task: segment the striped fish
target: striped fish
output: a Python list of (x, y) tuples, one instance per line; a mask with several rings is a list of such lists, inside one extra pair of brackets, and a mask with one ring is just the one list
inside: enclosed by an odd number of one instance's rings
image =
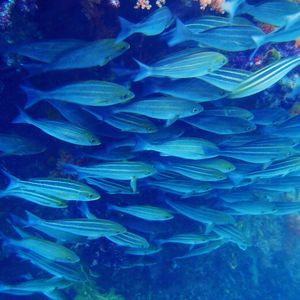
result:
[(139, 81), (145, 78), (150, 77), (167, 77), (177, 79), (198, 77), (207, 74), (216, 70), (220, 68), (228, 62), (227, 58), (220, 53), (216, 52), (205, 52), (198, 48), (190, 48), (172, 54), (158, 61), (152, 65), (148, 66), (136, 60), (140, 68), (140, 70), (136, 76), (135, 75), (134, 81)]
[(27, 211), (26, 211), (28, 218), (28, 225), (32, 227), (39, 226), (40, 223), (44, 228), (55, 229), (55, 230), (70, 233), (75, 235), (82, 236), (94, 239), (105, 236), (115, 235), (120, 234), (125, 232), (126, 230), (123, 226), (115, 222), (109, 220), (103, 219), (89, 219), (85, 218), (77, 219), (70, 219), (50, 220), (46, 220), (42, 219)]
[(214, 234), (208, 234), (190, 233), (185, 233), (181, 234), (177, 234), (172, 236), (168, 238), (156, 240), (160, 243), (158, 244), (172, 243), (176, 243), (189, 245), (193, 245), (204, 244), (210, 241), (217, 240), (221, 239), (220, 238), (220, 237)]
[(183, 204), (184, 203), (178, 203), (168, 200), (167, 199), (167, 204), (169, 205), (179, 213), (189, 218), (198, 222), (209, 224), (231, 224), (235, 223), (235, 222), (234, 218), (230, 215), (222, 211), (201, 206), (195, 207)]
[(26, 93), (28, 100), (26, 104), (25, 108), (27, 108), (42, 100), (56, 101), (60, 101), (90, 106), (108, 106), (121, 103), (125, 103), (134, 98), (134, 94), (129, 90), (125, 87), (115, 83), (103, 81), (86, 81), (73, 84), (66, 85), (54, 90), (47, 91), (43, 91), (23, 86), (22, 89)]
[(58, 277), (62, 277), (72, 282), (83, 282), (88, 280), (88, 279), (87, 275), (83, 272), (81, 267), (79, 265), (73, 264), (64, 264), (49, 260), (31, 252), (27, 252), (19, 251), (17, 255), (22, 258), (28, 260), (33, 264), (37, 266), (47, 272)]
[(23, 123), (32, 125), (38, 128), (45, 133), (58, 139), (68, 143), (85, 146), (96, 146), (101, 144), (100, 140), (93, 133), (86, 129), (82, 127), (63, 121), (56, 121), (45, 119), (41, 119), (37, 120), (32, 118), (23, 111), (19, 110), (19, 115), (13, 121), (13, 123)]
[(147, 240), (144, 238), (138, 235), (127, 231), (127, 232), (120, 234), (112, 236), (108, 236), (107, 239), (108, 239), (114, 243), (121, 246), (133, 248), (147, 248), (150, 246)]
[(217, 109), (208, 109), (202, 112), (201, 115), (202, 116), (214, 116), (227, 117), (240, 118), (245, 120), (250, 121), (252, 120), (254, 116), (253, 115), (250, 111), (239, 107), (230, 106), (226, 107)]
[(161, 251), (162, 249), (163, 248), (159, 246), (155, 246), (151, 245), (147, 248), (129, 248), (125, 250), (125, 253), (131, 255), (137, 256), (141, 256), (152, 255), (157, 253)]
[(158, 207), (151, 206), (147, 205), (129, 205), (131, 206), (122, 207), (114, 205), (108, 205), (109, 209), (128, 214), (145, 220), (152, 221), (164, 221), (169, 220), (173, 218), (173, 216), (168, 210)]
[(113, 180), (109, 180), (98, 178), (91, 178), (87, 177), (86, 180), (89, 184), (96, 186), (101, 189), (106, 191), (109, 194), (135, 194), (132, 190), (128, 184), (125, 184), (120, 181)]
[(260, 92), (270, 87), (284, 77), (289, 72), (300, 64), (300, 56), (294, 56), (292, 57), (284, 58), (277, 61), (253, 73), (241, 83), (230, 93), (228, 97), (232, 99), (241, 98), (249, 96)]
[(46, 196), (50, 196), (66, 201), (74, 200), (75, 201), (93, 201), (101, 198), (97, 191), (85, 184), (74, 180), (62, 178), (32, 178), (25, 181), (18, 178), (6, 172), (4, 173), (9, 177), (10, 183), (6, 190), (12, 189), (21, 191), (23, 190), (30, 191), (34, 193), (38, 193), (42, 194), (41, 197)]
[(213, 72), (200, 77), (199, 78), (199, 79), (204, 81), (217, 87), (229, 92), (233, 91), (236, 87), (248, 77), (252, 72), (240, 69), (236, 69), (227, 67), (223, 67)]
[(123, 40), (136, 33), (140, 33), (148, 36), (152, 36), (157, 35), (161, 33), (173, 23), (173, 17), (171, 11), (165, 6), (155, 11), (140, 22), (134, 24), (119, 16), (120, 26), (121, 24), (121, 30), (116, 39), (117, 43)]

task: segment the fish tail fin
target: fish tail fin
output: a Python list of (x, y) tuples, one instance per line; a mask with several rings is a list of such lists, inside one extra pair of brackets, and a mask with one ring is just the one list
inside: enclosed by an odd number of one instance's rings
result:
[(139, 152), (144, 151), (148, 144), (147, 141), (146, 141), (139, 136), (137, 136), (136, 141), (136, 143), (133, 149), (133, 152)]
[(79, 209), (83, 216), (84, 216), (89, 219), (95, 219), (96, 217), (96, 216), (92, 214), (89, 208), (87, 203), (86, 202), (82, 202), (79, 208)]
[(169, 47), (171, 47), (188, 40), (191, 38), (192, 34), (192, 32), (184, 25), (182, 21), (177, 18), (176, 21), (176, 26), (175, 31), (169, 36), (171, 36), (167, 43)]
[(120, 27), (121, 25), (121, 30), (117, 37), (116, 38), (116, 43), (120, 42), (124, 40), (132, 34), (132, 29), (134, 26), (135, 25), (124, 18), (120, 17), (119, 16)]
[(43, 97), (43, 92), (30, 87), (25, 86), (21, 86), (22, 90), (26, 93), (28, 99), (25, 105), (25, 109), (26, 109), (34, 105), (40, 101)]
[(222, 5), (222, 9), (228, 13), (230, 17), (231, 21), (234, 18), (237, 12), (237, 11), (241, 5), (241, 4), (245, 2), (245, 0), (233, 0), (229, 1), (224, 1)]
[(41, 220), (42, 219), (32, 213), (26, 210), (25, 211), (27, 215), (28, 221), (27, 219), (28, 226), (34, 225), (40, 223)]
[(256, 45), (256, 47), (252, 54), (251, 53), (250, 60), (252, 60), (253, 59), (259, 49), (265, 42), (266, 37), (263, 35), (259, 35), (257, 36), (253, 36), (251, 37), (254, 42)]
[(5, 170), (1, 170), (1, 171), (9, 180), (9, 184), (6, 189), (7, 190), (9, 190), (15, 188), (19, 186), (20, 179), (14, 176), (7, 171)]
[(139, 72), (136, 75), (133, 80), (136, 82), (137, 81), (139, 81), (150, 76), (151, 74), (151, 67), (147, 66), (149, 65), (144, 64), (139, 61), (135, 59), (134, 60), (138, 65), (140, 68)]
[(19, 115), (14, 119), (13, 119), (12, 123), (16, 124), (23, 123), (31, 124), (32, 122), (32, 120), (30, 116), (25, 112), (18, 107)]
[(18, 227), (12, 224), (11, 225), (16, 233), (21, 237), (24, 239), (26, 238), (30, 238), (32, 236), (26, 232)]
[(300, 12), (297, 12), (297, 13), (290, 15), (286, 16), (285, 19), (285, 26), (283, 26), (287, 29), (291, 27), (299, 18), (300, 16)]

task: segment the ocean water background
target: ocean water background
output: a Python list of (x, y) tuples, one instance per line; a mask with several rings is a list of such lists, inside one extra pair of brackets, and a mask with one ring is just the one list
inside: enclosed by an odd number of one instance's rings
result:
[[(79, 245), (76, 249), (84, 265), (88, 266), (94, 275), (97, 288), (104, 292), (113, 289), (127, 300), (144, 300), (148, 299), (163, 300), (250, 300), (254, 299), (273, 300), (298, 300), (300, 292), (300, 218), (297, 214), (289, 216), (243, 216), (243, 223), (250, 235), (252, 245), (243, 251), (230, 242), (209, 254), (181, 260), (173, 260), (175, 256), (183, 255), (188, 250), (187, 246), (172, 244), (164, 245), (164, 251), (154, 256), (145, 258), (144, 263), (150, 266), (122, 268), (138, 260), (125, 254), (122, 248), (105, 239), (92, 240)], [(128, 39), (131, 49), (104, 67), (48, 73), (30, 79), (21, 65), (28, 62), (16, 55), (2, 56), (0, 79), (0, 132), (15, 132), (29, 138), (33, 137), (48, 147), (44, 153), (21, 157), (16, 156), (0, 157), (0, 167), (21, 178), (56, 176), (65, 176), (64, 171), (60, 166), (61, 161), (83, 164), (88, 161), (83, 154), (83, 148), (62, 142), (48, 136), (32, 126), (11, 124), (18, 112), (17, 106), (24, 107), (26, 96), (19, 86), (29, 83), (42, 89), (50, 89), (76, 81), (102, 79), (127, 84), (110, 70), (114, 67), (137, 68), (132, 56), (141, 61), (154, 61), (170, 51), (164, 41), (157, 36), (149, 37), (134, 35)], [(64, 38), (73, 38), (85, 40), (94, 40), (100, 38), (115, 37), (119, 30), (118, 15), (137, 23), (150, 12), (133, 9), (134, 1), (121, 1), (121, 8), (116, 8), (108, 1), (95, 6), (92, 12), (84, 13), (82, 1), (54, 0), (52, 1), (37, 1), (37, 10), (29, 14), (17, 9), (12, 14), (12, 26), (2, 30), (2, 39), (11, 40), (16, 43)], [(159, 232), (166, 235), (179, 230), (192, 231), (199, 229), (199, 225), (182, 216), (176, 216), (176, 220), (160, 223), (139, 221), (107, 210), (107, 203), (120, 203), (124, 204), (137, 203), (141, 200), (145, 203), (155, 205), (163, 202), (163, 198), (168, 196), (159, 190), (147, 190), (138, 195), (114, 195), (102, 194), (102, 200), (89, 203), (90, 210), (98, 216), (122, 221), (132, 228), (145, 226), (147, 231)], [(24, 217), (25, 209), (49, 219), (68, 217), (80, 217), (79, 204), (71, 202), (67, 211), (43, 207), (16, 198), (3, 198), (0, 202), (0, 221), (1, 231), (8, 235), (13, 233), (11, 227), (7, 220), (11, 214)], [(43, 274), (41, 270), (18, 258), (3, 247), (0, 253), (0, 282), (20, 282), (25, 274), (39, 279)], [(286, 90), (278, 84), (268, 90), (267, 98), (264, 92), (241, 100), (244, 108), (254, 108), (254, 103), (279, 102), (278, 106), (288, 109), (294, 104), (295, 100), (280, 102)], [(167, 4), (174, 14), (184, 20), (204, 14), (214, 14), (210, 11), (200, 12), (197, 2), (191, 7), (184, 6), (183, 2), (168, 0)], [(56, 118), (58, 114), (47, 102), (42, 102), (30, 109), (31, 116)], [(230, 62), (232, 66), (240, 65), (249, 70), (251, 66), (244, 52), (232, 55)], [(39, 294), (24, 296), (0, 294), (0, 299), (49, 299)], [(286, 56), (293, 51), (291, 43), (275, 47)], [(137, 94), (142, 93), (146, 83), (135, 83), (132, 88)], [(98, 128), (109, 134), (120, 134), (115, 130), (104, 125)], [(8, 183), (8, 179), (3, 175), (0, 180), (3, 190)], [(75, 292), (71, 291), (66, 295), (67, 299), (75, 299)], [(157, 158), (156, 154), (146, 153), (145, 159)], [(181, 121), (180, 126), (187, 131), (192, 129)], [(111, 138), (103, 136), (103, 144), (111, 142)], [(155, 238), (155, 234), (143, 233), (149, 239)], [(201, 138), (210, 137), (207, 133), (201, 131)], [(284, 200), (275, 193), (272, 198)], [(266, 51), (267, 45), (261, 52)]]

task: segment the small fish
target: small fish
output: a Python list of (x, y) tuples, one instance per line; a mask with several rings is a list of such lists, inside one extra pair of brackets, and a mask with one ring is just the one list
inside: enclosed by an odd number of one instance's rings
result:
[(68, 164), (64, 165), (65, 170), (71, 172), (71, 173), (75, 171), (79, 176), (81, 178), (88, 178), (86, 177), (120, 180), (130, 180), (133, 192), (136, 192), (136, 183), (137, 179), (144, 178), (152, 175), (156, 173), (156, 169), (153, 165), (144, 162), (136, 161), (127, 161), (121, 162), (116, 161), (114, 162), (106, 162), (88, 166), (80, 166)]
[[(200, 103), (213, 101), (221, 99), (226, 96), (227, 92), (222, 89), (215, 86), (209, 83), (207, 83), (197, 78), (192, 78), (188, 79), (182, 79), (169, 81), (159, 82), (155, 82), (155, 84), (151, 84), (146, 86), (144, 90), (145, 94), (160, 93), (167, 95), (184, 99), (191, 101)], [(206, 78), (205, 75), (200, 78)], [(208, 74), (213, 74), (212, 72)]]
[(220, 238), (220, 237), (214, 234), (208, 234), (190, 233), (185, 233), (181, 234), (177, 234), (172, 236), (168, 238), (158, 240), (159, 244), (172, 243), (176, 243), (189, 245), (193, 245), (204, 244), (210, 241), (217, 240), (221, 239)]
[(11, 53), (15, 53), (29, 58), (38, 61), (45, 63), (50, 63), (54, 61), (60, 55), (64, 53), (75, 49), (81, 47), (85, 45), (86, 41), (71, 39), (60, 39), (56, 40), (40, 41), (30, 43), (22, 44), (18, 45), (18, 44), (7, 47), (6, 52)]
[(125, 232), (126, 230), (123, 226), (115, 222), (109, 220), (103, 219), (89, 219), (85, 218), (77, 219), (67, 219), (49, 220), (45, 220), (38, 217), (30, 212), (26, 211), (28, 218), (28, 226), (34, 227), (40, 224), (46, 228), (53, 229), (69, 233), (76, 235), (81, 236), (87, 237), (92, 239), (96, 239), (100, 237), (120, 234)]
[(224, 173), (215, 168), (207, 167), (206, 166), (201, 164), (201, 161), (197, 161), (193, 162), (171, 163), (168, 164), (156, 163), (156, 168), (160, 171), (168, 170), (182, 175), (189, 178), (196, 180), (203, 181), (218, 181), (226, 179), (227, 177)]
[(57, 289), (63, 289), (68, 287), (72, 284), (71, 283), (63, 278), (59, 277), (55, 277), (51, 278), (43, 279), (38, 279), (30, 280), (22, 282), (15, 284), (11, 284), (1, 283), (0, 286), (0, 292), (2, 293), (16, 295), (29, 295), (35, 293), (44, 293)]
[(162, 96), (158, 97), (154, 97), (140, 100), (124, 106), (114, 109), (114, 112), (123, 112), (140, 114), (149, 117), (163, 120), (167, 120), (166, 126), (168, 126), (175, 122), (178, 119), (195, 115), (203, 111), (203, 107), (198, 103), (193, 103), (193, 102), (178, 98)]
[(210, 159), (202, 160), (198, 162), (191, 162), (191, 167), (194, 166), (194, 167), (197, 166), (201, 167), (214, 169), (219, 171), (223, 173), (228, 173), (234, 171), (236, 168), (234, 164), (226, 160), (219, 158), (212, 158)]
[(161, 33), (171, 25), (173, 21), (173, 17), (171, 11), (165, 6), (155, 11), (140, 22), (136, 23), (137, 24), (132, 23), (121, 17), (119, 17), (120, 24), (121, 26), (121, 30), (116, 39), (116, 42), (119, 42), (123, 40), (136, 33), (140, 33), (147, 36), (151, 36), (158, 35)]
[(238, 10), (238, 14), (246, 14), (250, 15), (255, 19), (263, 23), (269, 24), (278, 27), (284, 26), (286, 23), (286, 18), (290, 15), (300, 12), (300, 6), (296, 3), (284, 0), (269, 0), (263, 2), (251, 4), (244, 2)]
[(253, 120), (252, 120), (255, 124), (260, 125), (267, 126), (271, 126), (276, 125), (282, 123), (288, 119), (289, 117), (287, 110), (284, 109), (279, 107), (276, 107), (272, 108), (265, 108), (255, 109), (251, 111), (254, 116)]
[(60, 263), (44, 258), (41, 256), (34, 253), (29, 252), (19, 251), (17, 255), (22, 258), (26, 260), (30, 260), (31, 263), (37, 266), (47, 272), (58, 277), (61, 277), (67, 279), (68, 281), (75, 282), (83, 282), (88, 280), (87, 276), (77, 264), (64, 264)]
[(0, 148), (0, 156), (10, 156), (14, 155), (19, 156), (32, 155), (41, 153), (45, 151), (46, 147), (41, 144), (33, 139), (25, 137), (20, 135), (10, 134), (0, 133), (0, 141), (1, 139)]
[[(253, 25), (229, 25), (218, 27), (211, 28), (196, 34), (189, 30), (182, 22), (177, 19), (176, 24), (176, 31), (179, 37), (179, 40), (188, 40), (196, 42), (203, 47), (214, 48), (219, 50), (235, 52), (239, 51), (243, 51), (256, 48), (256, 43), (253, 41), (252, 36), (262, 37), (265, 36), (264, 32), (259, 28)], [(169, 47), (174, 45), (174, 39), (170, 41), (168, 43)], [(182, 39), (180, 36), (185, 36)]]
[(138, 235), (127, 231), (125, 233), (107, 237), (107, 239), (120, 246), (128, 247), (133, 248), (147, 248), (150, 246), (147, 240), (141, 236)]
[(135, 194), (130, 186), (127, 185), (129, 184), (125, 184), (121, 181), (111, 180), (113, 179), (108, 180), (99, 178), (91, 178), (87, 177), (86, 180), (89, 184), (96, 186), (101, 189), (106, 191), (109, 194)]
[(227, 63), (227, 58), (220, 53), (216, 52), (205, 52), (200, 50), (200, 48), (190, 48), (172, 54), (158, 61), (150, 66), (148, 66), (136, 60), (140, 68), (140, 70), (136, 76), (135, 75), (134, 81), (139, 81), (145, 78), (150, 77), (167, 77), (175, 79), (189, 78), (198, 77), (209, 73), (220, 68)]
[(285, 215), (294, 214), (298, 214), (300, 210), (300, 203), (298, 202), (274, 202), (275, 206), (276, 206), (277, 210), (275, 213), (275, 215)]
[(65, 142), (78, 145), (87, 146), (96, 146), (101, 144), (100, 140), (93, 133), (88, 130), (78, 126), (69, 123), (64, 121), (56, 121), (45, 119), (41, 119), (37, 120), (32, 118), (23, 111), (20, 110), (19, 113), (20, 113), (13, 121), (13, 123), (24, 123), (32, 125), (38, 128), (47, 134)]
[(225, 240), (230, 241), (238, 245), (238, 247), (242, 250), (246, 250), (249, 245), (250, 247), (250, 241), (246, 234), (240, 230), (235, 227), (234, 225), (230, 224), (227, 224), (223, 225), (216, 225), (212, 227), (212, 231), (219, 235), (219, 236)]
[(227, 67), (223, 67), (213, 72), (200, 77), (199, 78), (199, 79), (215, 86), (225, 91), (230, 92), (232, 91), (251, 74), (251, 73), (252, 72), (241, 69), (235, 69)]
[(225, 241), (221, 239), (217, 240), (208, 242), (201, 246), (193, 249), (186, 254), (182, 256), (178, 256), (174, 258), (175, 260), (198, 256), (206, 254), (208, 254), (219, 248), (225, 244)]
[(274, 214), (278, 211), (275, 203), (274, 202), (270, 202), (264, 201), (258, 200), (260, 201), (246, 201), (230, 203), (224, 203), (223, 205), (228, 208), (232, 209), (242, 214), (249, 215), (257, 215)]
[(195, 196), (193, 195), (198, 195), (209, 191), (213, 189), (213, 186), (206, 182), (197, 181), (195, 180), (187, 179), (181, 178), (183, 179), (171, 179), (163, 181), (151, 181), (150, 180), (149, 185), (154, 187), (158, 187), (162, 190), (168, 191), (175, 194), (178, 194), (185, 198)]
[(32, 74), (36, 74), (48, 72), (52, 71), (67, 70), (89, 68), (97, 66), (103, 66), (115, 58), (119, 56), (129, 49), (130, 45), (126, 42), (122, 42), (116, 43), (115, 39), (104, 39), (85, 43), (80, 47), (65, 52), (60, 55), (48, 64), (46, 65), (37, 66), (37, 69), (30, 65), (27, 67), (29, 71), (32, 69)]
[(182, 203), (177, 203), (172, 201), (166, 200), (167, 204), (169, 205), (179, 213), (189, 218), (198, 222), (209, 224), (231, 224), (235, 223), (235, 222), (234, 218), (230, 215), (222, 211), (202, 206), (200, 206), (196, 207), (187, 205)]
[(135, 151), (154, 151), (159, 152), (161, 156), (171, 156), (178, 157), (186, 159), (196, 160), (208, 158), (212, 158), (218, 156), (219, 150), (217, 146), (213, 143), (207, 140), (199, 138), (189, 137), (180, 137), (180, 138), (164, 142), (160, 144), (150, 144), (145, 140), (139, 139), (134, 150)]
[(293, 69), (299, 65), (300, 61), (300, 56), (291, 56), (293, 57), (284, 58), (274, 62), (264, 67), (253, 73), (236, 87), (228, 96), (228, 97), (232, 99), (241, 98), (256, 94), (262, 91), (267, 89), (273, 85), (281, 79), (288, 73)]
[(28, 250), (50, 260), (66, 263), (77, 263), (80, 259), (76, 254), (76, 253), (69, 249), (59, 244), (43, 239), (32, 236), (18, 240), (12, 238), (4, 237), (4, 241), (7, 245), (23, 249)]
[(264, 179), (260, 179), (259, 181), (255, 182), (255, 187), (259, 189), (270, 191), (284, 192), (288, 192), (292, 193), (296, 191), (296, 190), (300, 188), (300, 183), (299, 178), (298, 176), (294, 176), (288, 175), (290, 176), (283, 177), (279, 177)]
[(225, 117), (240, 118), (245, 120), (250, 121), (252, 120), (254, 116), (253, 115), (250, 111), (239, 107), (229, 106), (226, 107), (218, 109), (207, 109), (201, 113), (201, 116), (206, 116)]
[(44, 206), (48, 207), (57, 208), (65, 208), (68, 206), (66, 202), (59, 198), (55, 196), (47, 195), (42, 194), (33, 190), (29, 190), (22, 188), (8, 188), (8, 189), (0, 191), (0, 198), (9, 197), (13, 197), (20, 198), (33, 203)]
[(87, 81), (66, 85), (56, 89), (48, 91), (43, 91), (39, 90), (29, 87), (23, 86), (22, 89), (26, 93), (28, 100), (26, 104), (25, 108), (28, 108), (40, 101), (46, 99), (50, 101), (60, 101), (83, 105), (90, 106), (108, 106), (127, 102), (134, 98), (134, 94), (124, 86), (112, 82), (100, 81), (95, 81)]
[(240, 118), (236, 117), (218, 116), (206, 116), (201, 114), (193, 117), (184, 118), (183, 121), (193, 126), (202, 130), (222, 135), (231, 134), (238, 134), (250, 132), (256, 130), (256, 125), (250, 121)]
[(125, 250), (125, 253), (129, 255), (141, 256), (152, 255), (160, 252), (161, 250), (162, 252), (162, 247), (158, 246), (151, 246), (147, 248), (129, 248)]
[(134, 205), (123, 207), (118, 206), (114, 205), (109, 205), (109, 209), (135, 216), (136, 217), (146, 220), (151, 221), (164, 221), (169, 220), (173, 218), (173, 215), (168, 211), (162, 208), (146, 205)]
[(7, 172), (4, 172), (10, 180), (9, 186), (7, 188), (8, 190), (12, 189), (25, 190), (35, 192), (40, 194), (45, 195), (56, 197), (65, 201), (90, 201), (99, 200), (100, 196), (97, 191), (85, 184), (74, 180), (62, 178), (32, 178), (28, 180), (22, 180), (12, 175)]

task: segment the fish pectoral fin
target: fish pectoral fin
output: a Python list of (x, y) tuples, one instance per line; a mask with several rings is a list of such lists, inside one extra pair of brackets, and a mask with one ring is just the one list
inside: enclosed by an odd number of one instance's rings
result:
[(177, 121), (179, 117), (177, 116), (173, 117), (175, 118), (169, 119), (167, 120), (165, 126), (163, 127), (168, 127), (172, 125), (173, 123)]
[(209, 225), (208, 223), (205, 230), (205, 234), (207, 234), (211, 232), (214, 226), (214, 224), (213, 223), (209, 223)]
[(136, 192), (137, 188), (137, 179), (135, 176), (131, 178), (130, 185), (134, 193)]

